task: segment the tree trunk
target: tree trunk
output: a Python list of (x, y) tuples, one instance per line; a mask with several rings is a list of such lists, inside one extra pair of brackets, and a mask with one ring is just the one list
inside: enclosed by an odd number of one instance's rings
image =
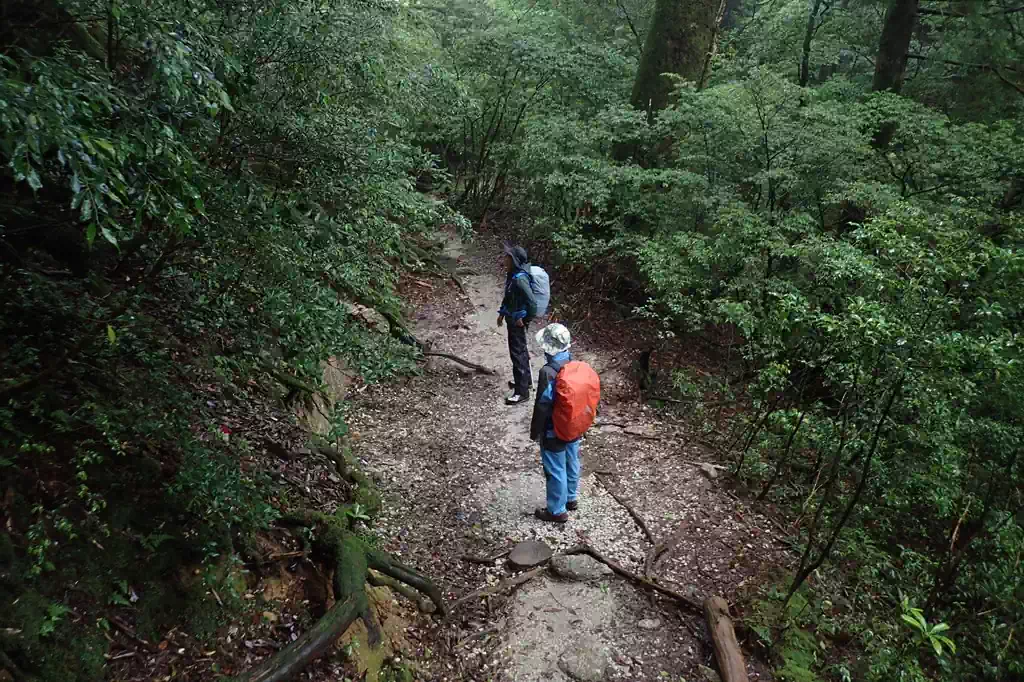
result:
[(802, 55), (799, 72), (799, 83), (801, 87), (806, 87), (809, 81), (810, 63), (810, 55), (812, 43), (812, 39), (815, 31), (818, 14), (822, 0), (812, 0), (803, 42)]
[(667, 105), (672, 88), (672, 81), (661, 74), (668, 73), (677, 74), (690, 81), (700, 81), (703, 75), (706, 61), (711, 52), (722, 0), (658, 0), (652, 17), (632, 94), (632, 102), (635, 107), (651, 112), (662, 109)]
[(902, 88), (912, 34), (915, 27), (918, 11), (918, 0), (891, 0), (886, 12), (876, 60), (872, 91), (888, 91), (899, 93)]
[[(891, 0), (887, 10), (876, 59), (872, 90), (876, 92), (885, 91), (897, 93), (901, 92), (908, 58), (907, 56), (918, 13), (918, 0)], [(872, 140), (873, 146), (880, 149), (889, 146), (897, 126), (896, 121), (888, 121), (882, 124)]]

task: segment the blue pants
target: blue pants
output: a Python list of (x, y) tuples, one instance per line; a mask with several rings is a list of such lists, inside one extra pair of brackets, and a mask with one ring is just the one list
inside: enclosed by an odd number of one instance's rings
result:
[(556, 515), (566, 513), (566, 503), (577, 499), (580, 474), (580, 461), (579, 457), (580, 441), (567, 444), (565, 450), (557, 452), (541, 448), (541, 455), (546, 481), (546, 506), (549, 513)]

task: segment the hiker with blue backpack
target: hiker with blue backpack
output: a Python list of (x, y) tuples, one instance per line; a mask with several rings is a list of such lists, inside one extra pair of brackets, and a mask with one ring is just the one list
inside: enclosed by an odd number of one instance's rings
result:
[(498, 314), (497, 323), (499, 327), (507, 320), (509, 352), (513, 368), (513, 380), (509, 383), (512, 393), (506, 397), (505, 404), (512, 405), (524, 404), (528, 397), (532, 382), (527, 337), (527, 331), (530, 324), (538, 314), (537, 303), (530, 280), (528, 254), (523, 247), (506, 245), (504, 249), (504, 260), (506, 271), (504, 295)]

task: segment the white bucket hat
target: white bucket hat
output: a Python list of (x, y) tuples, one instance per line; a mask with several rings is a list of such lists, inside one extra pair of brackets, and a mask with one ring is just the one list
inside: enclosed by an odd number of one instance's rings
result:
[(535, 339), (545, 353), (552, 356), (567, 350), (571, 347), (571, 336), (569, 330), (563, 325), (559, 323), (551, 323), (536, 333)]

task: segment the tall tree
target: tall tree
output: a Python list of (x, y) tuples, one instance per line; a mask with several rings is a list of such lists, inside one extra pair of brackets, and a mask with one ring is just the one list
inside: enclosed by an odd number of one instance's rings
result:
[(634, 106), (651, 111), (662, 109), (667, 105), (672, 86), (671, 79), (662, 74), (674, 73), (686, 79), (699, 82), (703, 76), (714, 41), (723, 3), (719, 0), (658, 0), (648, 31), (631, 98)]
[(908, 58), (909, 49), (918, 14), (918, 0), (891, 0), (885, 16), (883, 29), (879, 44), (872, 87), (872, 91), (889, 91), (897, 93), (901, 91)]

